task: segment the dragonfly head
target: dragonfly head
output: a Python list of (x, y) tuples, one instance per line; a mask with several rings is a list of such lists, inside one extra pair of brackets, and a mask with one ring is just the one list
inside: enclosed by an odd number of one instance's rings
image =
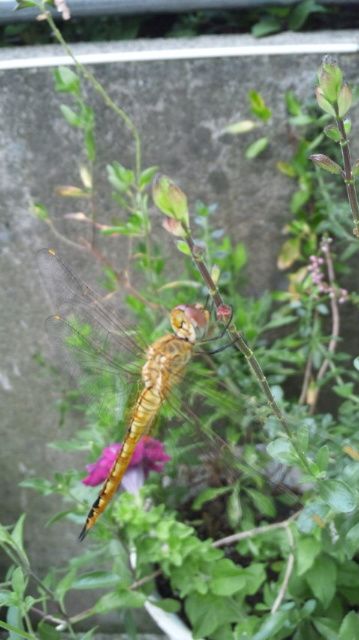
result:
[(202, 334), (206, 332), (209, 320), (209, 313), (202, 304), (196, 303), (198, 304), (188, 305), (184, 304), (176, 306), (171, 312), (170, 317), (172, 329), (177, 337), (184, 339), (194, 344), (199, 332)]

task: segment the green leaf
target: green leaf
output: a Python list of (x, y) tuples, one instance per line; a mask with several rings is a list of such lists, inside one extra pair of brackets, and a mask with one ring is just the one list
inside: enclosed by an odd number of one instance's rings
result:
[(171, 613), (175, 613), (179, 611), (181, 607), (180, 603), (176, 600), (171, 598), (164, 598), (160, 600), (156, 599), (154, 600), (150, 600), (151, 603), (164, 611)]
[(94, 571), (82, 575), (78, 577), (72, 582), (71, 587), (73, 589), (109, 589), (118, 586), (120, 579), (116, 573), (103, 571)]
[(200, 510), (205, 503), (213, 500), (219, 496), (231, 491), (231, 487), (209, 487), (200, 492), (195, 499), (191, 507), (195, 510)]
[(292, 31), (296, 31), (300, 29), (304, 24), (309, 16), (313, 13), (323, 12), (326, 10), (319, 4), (318, 4), (313, 0), (305, 0), (297, 4), (290, 13), (288, 23), (288, 29)]
[(266, 564), (258, 562), (254, 562), (242, 570), (243, 574), (246, 580), (246, 587), (245, 591), (247, 595), (254, 595), (265, 581), (267, 577), (266, 570)]
[(212, 577), (210, 583), (210, 590), (214, 595), (228, 597), (234, 594), (245, 590), (246, 580), (243, 574), (243, 570), (228, 559), (223, 559), (216, 562), (213, 567)]
[(243, 134), (251, 131), (260, 125), (254, 121), (250, 120), (242, 120), (227, 126), (222, 132), (235, 135), (239, 134)]
[(142, 189), (149, 185), (153, 179), (158, 170), (158, 166), (151, 166), (146, 169), (141, 173), (139, 181), (139, 185), (140, 189)]
[(19, 518), (14, 527), (11, 534), (11, 537), (13, 541), (16, 545), (19, 550), (21, 550), (22, 554), (25, 555), (25, 552), (23, 544), (24, 522), (25, 522), (26, 514), (22, 514)]
[(73, 95), (78, 95), (80, 91), (80, 80), (76, 73), (74, 73), (69, 67), (60, 66), (54, 70), (55, 90), (59, 92), (67, 92), (75, 94)]
[(187, 227), (189, 226), (189, 215), (187, 198), (184, 192), (167, 176), (159, 174), (156, 178), (153, 184), (152, 195), (155, 204), (161, 212), (182, 223)]
[(236, 485), (235, 488), (232, 492), (227, 501), (226, 510), (228, 521), (230, 525), (235, 530), (241, 520), (243, 514), (242, 510), (240, 494), (239, 490)]
[(35, 216), (36, 217), (41, 220), (48, 220), (50, 216), (49, 215), (47, 208), (43, 204), (39, 203), (35, 203), (32, 207), (32, 212)]
[(258, 631), (252, 636), (251, 640), (272, 640), (275, 636), (277, 632), (281, 631), (288, 632), (288, 635), (281, 635), (282, 638), (285, 637), (289, 638), (289, 632), (293, 627), (293, 623), (289, 622), (288, 612), (285, 610), (280, 610), (266, 618)]
[(65, 119), (70, 125), (74, 127), (83, 128), (84, 126), (84, 122), (82, 117), (65, 104), (61, 104), (60, 107), (61, 112)]
[(319, 493), (322, 499), (337, 513), (348, 513), (352, 511), (356, 508), (358, 500), (357, 501), (357, 496), (348, 484), (340, 480), (327, 480), (324, 482), (319, 482)]
[(345, 549), (349, 557), (351, 557), (356, 554), (359, 549), (359, 523), (355, 524), (347, 533), (345, 537), (346, 544), (345, 545)]
[(246, 159), (253, 159), (255, 158), (263, 152), (267, 147), (269, 143), (269, 141), (267, 137), (263, 137), (258, 139), (247, 147), (245, 154)]
[(306, 582), (312, 591), (315, 597), (320, 601), (324, 608), (327, 608), (331, 602), (336, 592), (336, 587), (337, 569), (335, 564), (331, 557), (324, 554), (316, 558), (312, 566), (305, 575)]
[(269, 517), (273, 517), (276, 515), (276, 511), (273, 499), (269, 496), (264, 494), (261, 492), (254, 489), (246, 489), (246, 493), (250, 495), (258, 511), (265, 516)]
[(311, 154), (310, 159), (315, 165), (324, 170), (332, 174), (341, 175), (342, 171), (341, 167), (329, 157), (323, 154)]
[(337, 126), (333, 124), (332, 124), (325, 127), (324, 130), (325, 135), (332, 140), (338, 143), (341, 139), (341, 135)]
[(336, 117), (336, 111), (334, 107), (332, 105), (324, 96), (322, 91), (319, 86), (316, 91), (316, 96), (319, 107), (325, 112), (334, 117)]
[[(7, 611), (6, 616), (7, 622), (12, 628), (9, 635), (8, 640), (18, 640), (23, 637), (25, 632), (20, 630), (23, 629), (23, 625), (22, 612), (18, 606), (10, 606)], [(33, 640), (33, 636), (30, 637)]]
[(345, 398), (350, 398), (351, 395), (353, 395), (353, 387), (354, 387), (353, 383), (343, 383), (345, 384), (335, 385), (334, 384), (333, 389), (338, 396)]
[(76, 579), (76, 569), (71, 569), (60, 581), (56, 586), (55, 590), (56, 596), (60, 601), (63, 605), (63, 601), (66, 594), (71, 588)]
[(297, 214), (308, 201), (310, 197), (311, 193), (308, 188), (301, 188), (294, 193), (291, 199), (290, 205), (290, 209), (293, 214)]
[(295, 453), (293, 447), (291, 443), (288, 439), (283, 437), (284, 438), (278, 438), (273, 441), (267, 445), (267, 451), (270, 456), (274, 459), (284, 463), (293, 462), (296, 458)]
[(339, 632), (338, 640), (359, 640), (359, 618), (358, 614), (351, 610), (345, 617), (342, 622), (340, 627)]
[(202, 638), (213, 634), (215, 630), (226, 624), (238, 621), (241, 615), (237, 605), (231, 598), (225, 598), (209, 594), (204, 595), (196, 594), (192, 594), (185, 600), (185, 611), (193, 626), (194, 634), (194, 638)]
[(294, 167), (289, 163), (281, 161), (278, 161), (276, 165), (277, 169), (283, 174), (287, 176), (292, 178), (296, 176), (296, 171)]
[(251, 28), (251, 32), (253, 36), (259, 38), (270, 34), (275, 33), (281, 30), (281, 23), (276, 17), (272, 16), (265, 16)]
[(303, 537), (298, 540), (297, 545), (297, 572), (299, 576), (305, 574), (312, 566), (316, 557), (320, 554), (322, 545), (316, 538), (312, 537)]
[(359, 175), (359, 160), (357, 160), (353, 163), (352, 168), (352, 174), (355, 178), (356, 177)]
[(190, 249), (185, 241), (184, 241), (181, 240), (176, 242), (176, 245), (179, 251), (183, 253), (188, 256), (191, 256), (191, 252)]
[(25, 590), (27, 585), (27, 581), (21, 568), (20, 567), (16, 567), (12, 575), (11, 580), (12, 588), (14, 592), (18, 597), (19, 601), (23, 599)]
[(94, 162), (96, 157), (96, 148), (94, 135), (93, 128), (89, 129), (85, 132), (85, 146), (88, 159), (92, 162)]
[(300, 115), (301, 111), (301, 105), (299, 101), (292, 91), (289, 91), (285, 93), (285, 98), (286, 106), (288, 111), (291, 116), (296, 116)]
[(42, 620), (39, 624), (36, 631), (38, 636), (40, 640), (57, 640), (61, 638), (62, 636), (61, 632), (52, 626), (48, 624)]
[(16, 640), (18, 638), (24, 638), (27, 640), (34, 640), (34, 636), (31, 634), (27, 633), (23, 630), (19, 628), (5, 622), (0, 619), (0, 628), (2, 628), (10, 632), (11, 634), (8, 639)]
[(317, 617), (313, 619), (313, 625), (317, 631), (321, 633), (321, 638), (325, 638), (325, 640), (338, 640), (337, 628), (338, 626), (336, 621), (329, 618), (323, 618), (325, 617), (317, 618)]
[(319, 450), (316, 456), (316, 463), (320, 471), (326, 471), (327, 468), (329, 463), (330, 453), (329, 447), (327, 445), (323, 445)]
[(110, 183), (118, 192), (123, 193), (128, 191), (130, 186), (134, 184), (135, 179), (134, 172), (131, 170), (126, 168), (118, 162), (114, 162), (111, 166), (111, 164), (107, 165), (107, 169), (108, 179)]
[(338, 113), (340, 118), (343, 118), (350, 108), (352, 103), (352, 93), (348, 85), (344, 84), (341, 89), (338, 98)]
[(288, 239), (283, 243), (282, 247), (281, 247), (277, 261), (277, 265), (280, 270), (284, 270), (292, 266), (292, 265), (301, 255), (301, 240), (299, 236)]
[(106, 613), (115, 609), (120, 609), (128, 607), (131, 608), (142, 608), (146, 600), (146, 596), (140, 592), (125, 589), (106, 594), (99, 599), (95, 604), (93, 608), (93, 613), (99, 614)]
[(16, 0), (16, 4), (15, 11), (17, 11), (28, 8), (38, 7), (38, 4), (33, 0)]
[(237, 274), (246, 264), (247, 262), (247, 251), (245, 245), (240, 241), (234, 248), (231, 254), (232, 261)]
[(248, 95), (250, 101), (250, 105), (252, 113), (265, 122), (270, 119), (272, 113), (265, 103), (264, 99), (260, 93), (254, 90), (249, 90)]

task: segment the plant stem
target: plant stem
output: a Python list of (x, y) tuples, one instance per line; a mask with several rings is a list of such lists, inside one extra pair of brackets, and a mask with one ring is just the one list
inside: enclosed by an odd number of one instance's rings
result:
[(356, 237), (359, 237), (359, 207), (354, 178), (352, 172), (352, 168), (349, 141), (345, 129), (343, 119), (338, 117), (336, 123), (341, 136), (340, 144), (341, 148), (344, 167), (343, 175), (349, 202), (351, 208), (354, 226), (353, 233)]
[(289, 525), (299, 516), (302, 510), (300, 510), (294, 514), (287, 519), (283, 521), (270, 524), (259, 527), (255, 527), (251, 529), (233, 534), (214, 542), (212, 546), (218, 548), (216, 547), (226, 546), (246, 539), (256, 537), (254, 536), (265, 534), (271, 531), (276, 530), (281, 528), (287, 529)]
[(46, 9), (43, 2), (43, 9), (46, 20), (52, 31), (56, 39), (62, 46), (66, 52), (73, 61), (80, 74), (87, 79), (94, 89), (102, 98), (105, 104), (119, 116), (131, 133), (134, 139), (135, 147), (135, 165), (136, 181), (139, 181), (141, 170), (141, 142), (138, 130), (131, 119), (126, 112), (115, 103), (101, 84), (89, 70), (88, 68), (78, 61), (53, 20), (52, 16)]
[(291, 575), (293, 570), (295, 558), (293, 551), (294, 545), (294, 539), (293, 534), (290, 528), (287, 523), (285, 530), (288, 538), (290, 549), (291, 549), (288, 557), (287, 564), (284, 577), (283, 582), (275, 601), (272, 606), (271, 611), (272, 615), (278, 610), (285, 596), (288, 586)]
[[(236, 328), (232, 322), (227, 328), (227, 332), (234, 346), (243, 354), (247, 361), (249, 366), (265, 396), (268, 404), (273, 413), (277, 418), (286, 434), (290, 440), (304, 468), (311, 475), (310, 467), (303, 453), (297, 445), (292, 436), (287, 420), (275, 400), (271, 391), (267, 380), (258, 361), (242, 335)], [(192, 258), (204, 281), (218, 311), (221, 306), (226, 306), (219, 291), (213, 280), (203, 259), (202, 252), (196, 245), (189, 231), (187, 230), (186, 241), (191, 253)]]
[[(337, 298), (337, 294), (335, 286), (335, 277), (333, 261), (330, 251), (329, 244), (326, 244), (327, 248), (324, 252), (329, 284), (331, 290), (334, 295), (330, 299), (332, 326), (330, 341), (328, 346), (327, 353), (331, 355), (325, 358), (318, 372), (316, 379), (316, 387), (324, 376), (330, 364), (330, 357), (334, 355), (338, 342), (340, 331), (340, 318)], [(319, 395), (319, 387), (315, 398), (310, 408), (310, 413), (314, 414)]]

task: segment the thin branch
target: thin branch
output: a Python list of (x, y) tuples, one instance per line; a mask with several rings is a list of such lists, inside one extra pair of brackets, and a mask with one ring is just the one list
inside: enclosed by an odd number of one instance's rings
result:
[(318, 392), (310, 408), (310, 413), (313, 414), (315, 410), (319, 396), (319, 384), (327, 371), (338, 344), (338, 340), (340, 333), (340, 317), (338, 303), (337, 291), (335, 285), (335, 277), (333, 261), (331, 255), (329, 242), (327, 242), (325, 250), (322, 252), (324, 253), (327, 270), (329, 286), (332, 294), (330, 300), (332, 324), (331, 335), (327, 351), (330, 356), (325, 358), (318, 372), (316, 379), (316, 385), (318, 389)]
[(300, 510), (294, 514), (287, 519), (283, 521), (262, 526), (263, 527), (257, 527), (244, 531), (236, 533), (226, 537), (214, 542), (212, 546), (217, 548), (218, 547), (229, 545), (246, 539), (256, 537), (254, 536), (265, 534), (271, 531), (279, 529), (287, 529), (290, 524), (299, 516), (302, 510)]
[(53, 34), (58, 42), (62, 45), (67, 54), (73, 61), (80, 74), (87, 79), (94, 89), (101, 97), (106, 105), (111, 109), (119, 116), (131, 133), (134, 139), (135, 147), (135, 165), (136, 181), (139, 181), (141, 170), (141, 142), (138, 130), (131, 119), (126, 112), (115, 103), (98, 80), (89, 70), (89, 69), (79, 62), (57, 27), (50, 12), (46, 11), (46, 7), (43, 2), (44, 14), (47, 22), (51, 29)]
[(279, 608), (286, 594), (290, 578), (293, 570), (295, 558), (293, 551), (294, 545), (294, 539), (293, 534), (288, 524), (285, 528), (289, 543), (290, 548), (290, 552), (288, 557), (287, 564), (284, 577), (283, 582), (276, 599), (271, 609), (271, 614), (274, 614)]
[[(229, 336), (234, 347), (238, 349), (245, 357), (252, 372), (256, 378), (266, 398), (270, 408), (279, 421), (283, 429), (290, 440), (303, 466), (310, 475), (311, 473), (310, 467), (304, 455), (294, 440), (286, 418), (276, 402), (271, 391), (267, 380), (258, 361), (242, 335), (237, 329), (233, 323), (226, 329)], [(218, 289), (212, 278), (206, 265), (203, 259), (202, 251), (196, 245), (188, 229), (186, 229), (186, 241), (195, 264), (201, 275), (206, 285), (216, 307), (219, 313), (221, 308), (226, 306)], [(223, 320), (224, 325), (227, 320)]]
[(341, 137), (340, 143), (344, 167), (343, 175), (349, 203), (351, 208), (354, 226), (353, 233), (356, 237), (359, 237), (359, 207), (355, 184), (355, 180), (352, 173), (352, 168), (349, 141), (345, 129), (343, 119), (338, 117), (336, 121)]
[(307, 361), (304, 374), (302, 387), (300, 396), (298, 402), (300, 404), (304, 404), (307, 400), (307, 396), (310, 383), (312, 375), (312, 370), (313, 366), (312, 357), (311, 353), (310, 353)]
[(152, 580), (162, 574), (162, 569), (158, 569), (151, 574), (150, 574), (136, 581), (130, 585), (129, 590), (134, 590)]

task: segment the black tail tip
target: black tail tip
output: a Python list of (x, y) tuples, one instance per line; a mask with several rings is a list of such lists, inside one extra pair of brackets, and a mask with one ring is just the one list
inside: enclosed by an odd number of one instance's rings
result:
[(79, 541), (82, 542), (85, 538), (87, 534), (87, 529), (85, 524), (81, 531), (78, 537)]

